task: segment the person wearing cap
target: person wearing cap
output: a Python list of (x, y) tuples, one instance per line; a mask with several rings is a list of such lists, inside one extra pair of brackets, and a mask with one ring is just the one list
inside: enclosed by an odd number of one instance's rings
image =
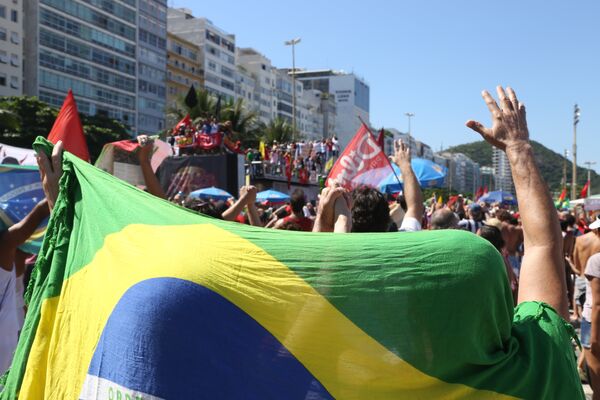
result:
[(479, 204), (473, 203), (468, 207), (468, 218), (462, 219), (458, 224), (459, 228), (470, 231), (473, 233), (477, 233), (480, 228), (483, 224), (484, 215), (482, 207)]

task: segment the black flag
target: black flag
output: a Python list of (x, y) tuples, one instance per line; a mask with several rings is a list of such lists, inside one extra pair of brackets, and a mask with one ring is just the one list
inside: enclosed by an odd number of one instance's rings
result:
[(190, 108), (191, 108), (195, 107), (198, 103), (197, 94), (195, 89), (193, 85), (192, 85), (189, 90), (185, 98), (185, 104)]
[(219, 94), (215, 108), (215, 117), (217, 121), (220, 121), (221, 105), (221, 97)]

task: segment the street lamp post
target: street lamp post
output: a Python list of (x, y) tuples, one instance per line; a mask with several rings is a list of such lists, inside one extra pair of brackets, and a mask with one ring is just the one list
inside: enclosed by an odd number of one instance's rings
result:
[(574, 107), (573, 132), (573, 143), (572, 156), (573, 156), (572, 173), (571, 199), (576, 199), (577, 197), (577, 154), (576, 149), (577, 151), (576, 140), (576, 132), (578, 121), (579, 123), (580, 109), (576, 103)]
[(588, 185), (587, 197), (590, 197), (592, 193), (591, 192), (591, 166), (596, 164), (596, 162), (594, 161), (592, 162), (588, 161), (583, 163), (587, 166), (588, 171), (587, 180), (589, 184)]
[(407, 112), (405, 114), (408, 118), (408, 145), (410, 149), (411, 147), (411, 118), (415, 116), (415, 113)]
[(295, 45), (301, 42), (301, 38), (296, 38), (283, 42), (287, 46), (292, 46), (292, 129), (293, 127), (292, 138), (295, 142), (296, 128), (296, 82), (295, 53)]

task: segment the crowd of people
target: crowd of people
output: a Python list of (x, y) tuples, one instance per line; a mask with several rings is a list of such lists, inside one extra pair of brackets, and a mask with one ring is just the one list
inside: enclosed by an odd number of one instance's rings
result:
[(319, 175), (325, 175), (340, 154), (340, 146), (337, 137), (333, 137), (320, 140), (304, 140), (293, 142), (279, 143), (275, 140), (271, 143), (263, 143), (257, 148), (246, 149), (246, 160), (251, 177), (267, 175), (283, 177), (289, 180), (293, 177), (302, 183), (317, 183)]
[[(302, 190), (295, 190), (287, 204), (257, 203), (257, 188), (251, 185), (240, 188), (239, 198), (229, 202), (182, 198), (174, 199), (178, 204), (209, 216), (265, 228), (312, 232), (354, 233), (359, 232), (389, 232), (394, 235), (423, 230), (462, 229), (490, 242), (504, 260), (507, 279), (515, 304), (534, 301), (548, 305), (546, 312), (558, 314), (566, 321), (581, 329), (580, 340), (584, 350), (578, 364), (582, 378), (588, 381), (600, 399), (600, 215), (576, 215), (570, 211), (560, 211), (555, 208), (548, 189), (539, 172), (529, 140), (524, 107), (511, 89), (505, 90), (498, 87), (499, 104), (485, 91), (483, 95), (492, 115), (493, 127), (487, 128), (477, 121), (468, 121), (467, 126), (482, 135), (488, 142), (506, 152), (511, 166), (520, 207), (518, 211), (500, 203), (490, 204), (458, 195), (452, 202), (443, 204), (434, 198), (426, 201), (410, 164), (410, 149), (401, 141), (397, 143), (393, 160), (401, 169), (403, 177), (403, 193), (396, 197), (389, 196), (370, 186), (344, 187), (335, 182), (324, 188), (317, 201), (307, 201)], [(42, 153), (39, 157), (40, 169), (47, 198), (23, 221), (4, 232), (0, 246), (0, 279), (9, 285), (4, 291), (18, 292), (15, 276), (23, 269), (17, 256), (17, 248), (33, 231), (39, 222), (49, 214), (58, 193), (58, 180), (61, 174), (61, 147), (59, 143), (50, 159)], [(285, 174), (290, 167), (323, 173), (326, 162), (340, 154), (336, 138), (328, 140), (285, 144), (273, 143), (270, 147), (248, 150), (247, 162), (261, 161), (272, 174)], [(149, 164), (152, 147), (147, 139), (139, 138), (142, 145), (138, 153), (147, 191), (160, 198), (167, 198)], [(5, 333), (9, 309), (23, 308), (22, 300), (16, 300), (2, 301), (0, 312), (0, 325)], [(551, 350), (563, 354), (555, 361), (575, 366), (571, 343), (561, 343)], [(5, 335), (0, 335), (3, 356), (0, 369), (5, 370), (10, 361), (6, 351), (15, 345)], [(15, 327), (22, 326), (23, 315), (19, 315)], [(587, 226), (580, 223), (581, 218), (586, 219)], [(573, 398), (578, 398), (580, 392), (574, 392)], [(562, 379), (548, 375), (547, 379)]]

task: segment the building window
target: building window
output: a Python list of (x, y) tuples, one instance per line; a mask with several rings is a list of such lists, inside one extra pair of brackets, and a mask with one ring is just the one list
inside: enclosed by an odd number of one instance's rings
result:
[(2, 18), (6, 18), (6, 7), (4, 6), (0, 6), (0, 17)]
[(211, 61), (209, 61), (208, 64), (208, 69), (212, 71), (216, 71), (216, 63), (215, 63)]
[(6, 86), (7, 83), (6, 74), (0, 73), (0, 86)]
[(0, 26), (0, 40), (6, 41), (7, 39), (7, 30), (5, 28), (1, 28)]
[(11, 10), (11, 21), (17, 23), (18, 21), (18, 11), (16, 10)]
[(11, 54), (11, 59), (10, 57), (11, 63), (11, 65), (17, 67), (19, 66), (19, 58), (17, 54)]
[(11, 42), (14, 44), (19, 44), (20, 42), (19, 34), (16, 32), (12, 32), (11, 30)]
[(6, 51), (1, 51), (0, 49), (0, 63), (6, 64), (7, 62), (8, 64), (8, 56)]
[(19, 87), (19, 78), (14, 76), (11, 76), (11, 78), (10, 87), (14, 89), (18, 89)]

